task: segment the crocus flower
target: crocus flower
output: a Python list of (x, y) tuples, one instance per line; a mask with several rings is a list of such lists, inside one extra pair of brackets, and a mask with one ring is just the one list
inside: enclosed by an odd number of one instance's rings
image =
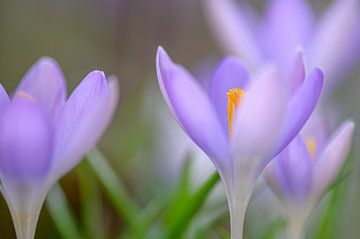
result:
[(310, 121), (312, 125), (306, 128), (313, 130), (304, 132), (296, 137), (269, 165), (266, 170), (267, 180), (270, 186), (283, 202), (289, 222), (289, 233), (288, 238), (300, 239), (304, 237), (305, 223), (314, 207), (336, 176), (343, 164), (348, 154), (351, 145), (354, 126), (353, 121), (347, 121), (343, 123), (331, 138), (327, 135), (325, 128), (324, 121), (320, 118)]
[(91, 149), (100, 138), (110, 121), (117, 103), (118, 89), (117, 80), (113, 79), (108, 82), (103, 72), (99, 71), (93, 71), (87, 75), (66, 101), (66, 88), (63, 75), (58, 65), (53, 59), (45, 57), (39, 60), (26, 74), (11, 98), (0, 85), (0, 169), (1, 191), (9, 207), (18, 239), (30, 239), (34, 237), (38, 217), (45, 197), (49, 189), (57, 180), (76, 166), (87, 151)]
[(255, 182), (259, 174), (270, 159), (277, 154), (292, 140), (302, 127), (312, 112), (319, 98), (323, 81), (323, 74), (319, 69), (315, 69), (306, 80), (302, 79), (301, 83), (290, 97), (286, 94), (284, 85), (280, 83), (276, 68), (265, 66), (255, 75), (250, 77), (244, 64), (237, 57), (227, 57), (219, 65), (214, 74), (208, 93), (203, 89), (189, 72), (181, 66), (174, 63), (163, 49), (159, 47), (156, 60), (157, 75), (160, 88), (166, 102), (180, 125), (188, 135), (211, 159), (218, 171), (224, 184), (230, 209), (231, 225), (231, 234), (233, 239), (242, 238), (242, 229), (246, 208)]
[(329, 94), (334, 87), (358, 60), (360, 55), (360, 49), (358, 45), (360, 38), (360, 30), (358, 26), (360, 19), (359, 0), (337, 0), (317, 21), (314, 12), (305, 0), (270, 0), (265, 9), (264, 17), (260, 18), (249, 6), (242, 4), (241, 8), (232, 0), (204, 0), (206, 12), (210, 23), (210, 27), (221, 46), (229, 53), (241, 56), (249, 64), (254, 67), (265, 61), (273, 61), (279, 64), (284, 70), (296, 47), (303, 47), (310, 67), (320, 66), (326, 74), (326, 88), (325, 93)]

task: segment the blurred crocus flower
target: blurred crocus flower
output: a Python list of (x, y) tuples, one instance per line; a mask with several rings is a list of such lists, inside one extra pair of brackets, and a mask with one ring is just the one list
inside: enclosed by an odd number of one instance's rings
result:
[(314, 208), (316, 204), (334, 179), (344, 163), (350, 149), (354, 127), (353, 121), (345, 121), (330, 138), (327, 134), (326, 127), (323, 119), (318, 118), (310, 121), (310, 126), (306, 126), (307, 129), (296, 137), (269, 165), (266, 169), (266, 174), (268, 183), (273, 190), (280, 198), (285, 205), (285, 209), (289, 222), (289, 233), (288, 238), (292, 238), (296, 239), (304, 237), (306, 221)]
[(323, 82), (323, 75), (320, 69), (316, 69), (303, 81), (290, 97), (286, 94), (284, 85), (280, 82), (275, 68), (266, 66), (253, 77), (249, 77), (246, 67), (240, 60), (234, 57), (227, 57), (221, 62), (216, 70), (211, 83), (209, 93), (205, 91), (188, 71), (181, 66), (173, 62), (163, 49), (159, 47), (156, 60), (157, 72), (159, 85), (166, 102), (180, 125), (193, 141), (211, 158), (221, 177), (227, 194), (231, 219), (231, 233), (233, 239), (242, 238), (242, 229), (246, 209), (254, 184), (260, 173), (270, 159), (281, 151), (296, 135), (302, 127), (312, 112), (319, 98)]
[(117, 103), (118, 91), (118, 84), (116, 78), (108, 81), (102, 71), (93, 71), (87, 75), (66, 101), (66, 88), (63, 74), (54, 59), (43, 57), (26, 74), (11, 99), (0, 84), (0, 169), (1, 191), (9, 207), (15, 227), (18, 239), (30, 239), (34, 237), (38, 217), (45, 197), (48, 191), (57, 180), (76, 166), (87, 151), (93, 147), (102, 135), (110, 121)]
[(259, 17), (250, 7), (244, 4), (240, 6), (233, 0), (204, 0), (205, 6), (211, 29), (218, 41), (228, 53), (239, 55), (251, 66), (256, 67), (264, 61), (272, 61), (280, 64), (282, 68), (286, 67), (294, 51), (298, 47), (303, 48), (310, 67), (320, 66), (326, 74), (326, 94), (329, 94), (360, 57), (360, 48), (358, 44), (360, 37), (360, 29), (358, 25), (360, 21), (360, 12), (358, 0), (337, 0), (317, 21), (314, 12), (305, 0), (270, 0), (267, 6), (263, 18)]

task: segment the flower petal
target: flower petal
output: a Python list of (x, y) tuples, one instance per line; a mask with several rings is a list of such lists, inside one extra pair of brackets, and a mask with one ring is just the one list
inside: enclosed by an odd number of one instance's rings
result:
[(49, 116), (35, 100), (29, 96), (17, 94), (12, 102), (8, 104), (1, 110), (0, 125), (0, 164), (2, 179), (5, 183), (13, 183), (30, 184), (44, 178), (47, 174), (50, 166), (53, 147), (53, 127)]
[(255, 44), (256, 40), (255, 40), (251, 30), (254, 26), (249, 26), (243, 16), (239, 13), (240, 9), (233, 0), (205, 0), (205, 8), (211, 28), (218, 40), (230, 54), (235, 54), (241, 57), (253, 67), (261, 60), (261, 54), (259, 53), (258, 46)]
[(310, 191), (312, 179), (312, 160), (302, 139), (298, 136), (289, 144), (287, 148), (282, 151), (275, 159), (273, 159), (269, 166), (273, 167), (273, 171), (275, 179), (275, 183), (278, 185), (277, 189), (281, 194), (282, 198), (288, 201), (295, 203), (305, 203), (307, 199), (308, 195)]
[(360, 49), (358, 46), (358, 41), (353, 41), (359, 32), (359, 26), (360, 12), (358, 0), (339, 0), (334, 3), (324, 15), (321, 20), (311, 48), (312, 56), (312, 64), (323, 68), (326, 75), (326, 88), (332, 88), (342, 77), (338, 74), (345, 73), (342, 68), (348, 68), (349, 65), (355, 63), (348, 60), (355, 51), (358, 56)]
[(9, 97), (6, 92), (2, 85), (0, 83), (0, 107), (4, 106), (5, 104), (9, 103)]
[(297, 46), (305, 46), (311, 34), (313, 23), (313, 16), (310, 8), (304, 0), (272, 0), (268, 6), (263, 25), (263, 31), (261, 39), (263, 40), (262, 45), (265, 46), (266, 56), (267, 57), (272, 60), (277, 60), (278, 63), (286, 63), (290, 58), (292, 53)]
[(16, 91), (23, 91), (29, 94), (42, 104), (52, 113), (57, 113), (58, 111), (63, 105), (65, 101), (66, 93), (66, 89), (64, 77), (62, 73), (60, 68), (54, 59), (47, 57), (43, 57), (36, 62), (26, 74), (19, 85)]
[(211, 158), (221, 174), (230, 166), (230, 152), (227, 138), (221, 125), (220, 121), (210, 100), (201, 87), (197, 83), (195, 79), (182, 67), (173, 63), (165, 51), (159, 47), (157, 54), (157, 68), (158, 80), (161, 91), (166, 101), (179, 123), (192, 140)]
[(278, 142), (282, 128), (283, 120), (285, 119), (286, 107), (287, 104), (285, 95), (279, 81), (278, 73), (272, 68), (266, 68), (252, 81), (250, 83), (249, 89), (245, 94), (244, 101), (240, 104), (238, 112), (235, 118), (234, 129), (232, 144), (236, 160), (243, 159), (256, 166), (250, 168), (258, 168), (259, 164), (273, 151)]
[(330, 140), (319, 159), (315, 162), (314, 169), (314, 184), (312, 192), (314, 197), (318, 197), (328, 186), (335, 178), (337, 174), (341, 168), (350, 150), (351, 145), (355, 126), (354, 122), (348, 121), (341, 125), (337, 131)]
[(103, 72), (97, 71), (93, 71), (86, 76), (70, 96), (63, 109), (59, 114), (56, 120), (56, 146), (54, 156), (54, 164), (52, 174), (52, 180), (55, 180), (70, 171), (82, 158), (87, 151), (93, 148), (104, 132), (112, 117), (116, 105), (118, 94), (117, 80), (113, 80), (108, 83)]
[(210, 98), (212, 101), (219, 116), (221, 123), (224, 128), (224, 132), (228, 132), (228, 114), (227, 109), (228, 103), (227, 94), (231, 88), (238, 88), (245, 89), (247, 83), (249, 79), (248, 71), (242, 61), (235, 57), (227, 57), (221, 62), (216, 71), (212, 80), (210, 88)]
[(288, 106), (286, 122), (285, 120), (284, 124), (284, 128), (280, 142), (278, 146), (272, 155), (274, 157), (284, 149), (299, 132), (306, 122), (310, 116), (319, 100), (323, 84), (323, 79), (324, 77), (322, 71), (316, 68), (307, 78), (304, 82), (300, 88), (291, 99)]
[(290, 95), (293, 95), (301, 86), (305, 78), (305, 67), (303, 51), (302, 49), (298, 49), (295, 54), (291, 67), (290, 73), (288, 78), (289, 82)]

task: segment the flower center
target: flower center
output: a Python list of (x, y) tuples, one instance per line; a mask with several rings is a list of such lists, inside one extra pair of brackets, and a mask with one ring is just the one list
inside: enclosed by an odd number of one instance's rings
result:
[(308, 137), (305, 142), (306, 144), (307, 149), (312, 159), (315, 159), (316, 149), (316, 142), (314, 138), (312, 137)]
[(242, 100), (245, 95), (245, 91), (239, 88), (232, 88), (234, 89), (230, 89), (227, 93), (228, 105), (228, 127), (229, 135), (231, 136), (233, 128), (234, 115), (238, 108)]

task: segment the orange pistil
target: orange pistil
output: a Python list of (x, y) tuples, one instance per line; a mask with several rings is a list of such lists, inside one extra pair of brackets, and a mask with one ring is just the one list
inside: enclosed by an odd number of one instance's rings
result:
[(231, 138), (233, 127), (234, 115), (239, 106), (239, 105), (241, 101), (245, 95), (245, 91), (239, 88), (232, 88), (234, 89), (230, 89), (227, 93), (228, 105), (228, 127), (229, 135)]
[(314, 138), (312, 137), (308, 137), (306, 140), (306, 146), (309, 153), (312, 159), (315, 159), (316, 153), (316, 142)]

